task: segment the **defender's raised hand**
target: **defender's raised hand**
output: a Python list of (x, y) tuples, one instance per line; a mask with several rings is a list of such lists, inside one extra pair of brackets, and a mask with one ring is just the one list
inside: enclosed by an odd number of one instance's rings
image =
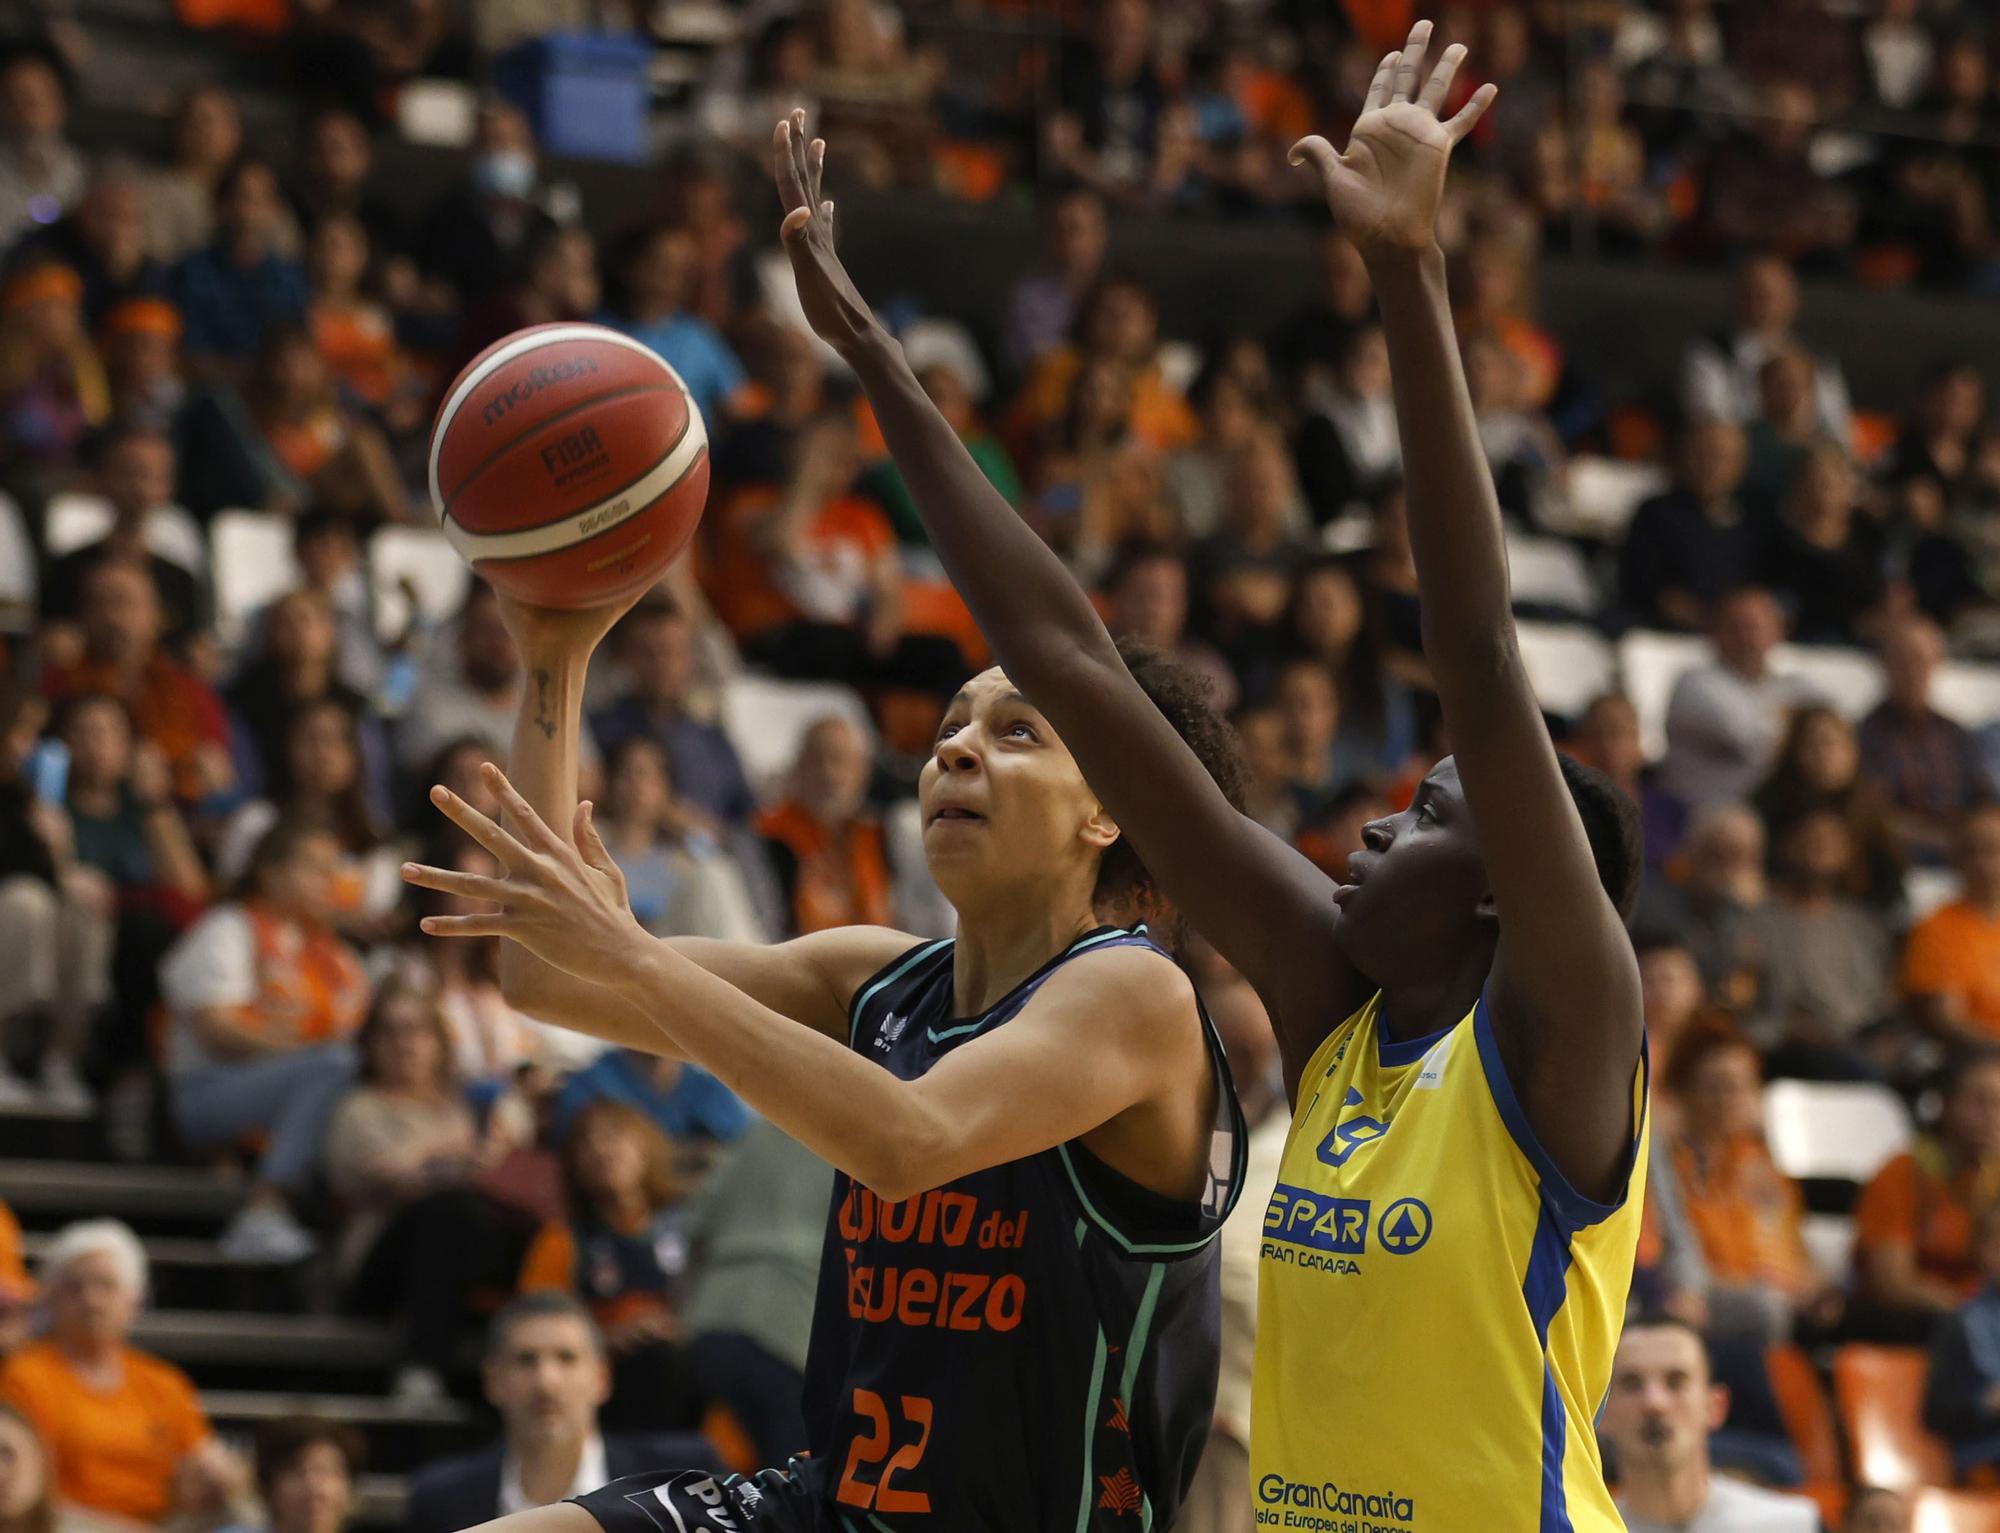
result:
[(481, 770), (504, 810), (521, 829), (517, 836), (441, 785), (431, 789), (431, 802), (494, 857), (503, 871), (498, 878), (406, 862), (401, 870), (406, 883), (497, 905), (493, 912), (425, 917), (420, 925), (428, 935), (456, 937), (501, 936), (515, 941), (547, 963), (582, 980), (609, 987), (630, 976), (636, 952), (650, 940), (630, 912), (624, 878), (596, 833), (589, 804), (579, 805), (569, 839), (554, 832), (494, 764), (487, 762)]
[(1433, 243), (1449, 155), (1498, 96), (1495, 84), (1484, 84), (1449, 121), (1438, 115), (1467, 51), (1457, 43), (1447, 49), (1426, 81), (1421, 74), (1432, 33), (1431, 22), (1417, 22), (1404, 48), (1382, 59), (1343, 154), (1318, 134), (1303, 139), (1289, 152), (1291, 164), (1311, 164), (1322, 178), (1330, 208), (1342, 230), (1366, 256), (1376, 251), (1423, 248)]
[(772, 166), (778, 191), (786, 213), (780, 232), (792, 265), (802, 307), (816, 334), (843, 355), (863, 342), (874, 329), (874, 315), (845, 272), (835, 251), (834, 203), (822, 197), (822, 177), (826, 147), (823, 139), (805, 140), (805, 112), (798, 110), (775, 126), (772, 147)]

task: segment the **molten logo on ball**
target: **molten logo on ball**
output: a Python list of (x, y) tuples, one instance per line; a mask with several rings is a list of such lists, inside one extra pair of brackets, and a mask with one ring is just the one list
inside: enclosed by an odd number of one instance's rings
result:
[(502, 420), (515, 405), (526, 401), (553, 384), (599, 373), (599, 367), (596, 359), (586, 356), (536, 367), (502, 394), (486, 404), (482, 413), (483, 423), (490, 426)]

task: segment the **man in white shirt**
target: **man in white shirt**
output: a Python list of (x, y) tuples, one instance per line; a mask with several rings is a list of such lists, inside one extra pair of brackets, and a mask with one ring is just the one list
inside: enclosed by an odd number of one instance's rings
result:
[(725, 1472), (704, 1440), (697, 1437), (606, 1437), (598, 1431), (598, 1411), (610, 1394), (611, 1374), (604, 1340), (588, 1311), (575, 1298), (560, 1292), (535, 1292), (516, 1298), (493, 1320), (484, 1368), (485, 1393), (502, 1420), (502, 1440), (484, 1449), (424, 1466), (412, 1477), (405, 1516), (405, 1533), (454, 1533), (504, 1515), (551, 1504), (598, 1489), (611, 1480), (671, 1462)]
[[(1759, 378), (1765, 362), (1776, 353), (1799, 345), (1793, 329), (1801, 305), (1796, 277), (1782, 257), (1766, 254), (1747, 261), (1740, 270), (1736, 291), (1734, 324), (1730, 331), (1691, 342), (1683, 360), (1682, 405), (1689, 419), (1716, 418), (1746, 425), (1761, 413)], [(1815, 356), (1815, 389), (1820, 427), (1843, 446), (1849, 439), (1851, 412), (1845, 382), (1837, 363)]]
[(1783, 620), (1774, 598), (1765, 590), (1746, 586), (1725, 596), (1718, 605), (1711, 631), (1715, 658), (1683, 673), (1672, 688), (1666, 722), (1667, 749), (1661, 765), (1660, 787), (1689, 808), (1750, 799), (1775, 762), (1791, 712), (1813, 700), (1812, 691), (1799, 680), (1773, 672), (1769, 659), (1783, 637)]
[(1713, 1381), (1704, 1342), (1694, 1327), (1670, 1318), (1643, 1318), (1627, 1324), (1614, 1363), (1610, 1387), (1599, 1422), (1599, 1434), (1613, 1454), (1617, 1503), (1629, 1533), (1818, 1533), (1820, 1521), (1816, 1504), (1803, 1497), (1776, 1493), (1712, 1473), (1708, 1435), (1724, 1422), (1730, 1401), (1727, 1388)]

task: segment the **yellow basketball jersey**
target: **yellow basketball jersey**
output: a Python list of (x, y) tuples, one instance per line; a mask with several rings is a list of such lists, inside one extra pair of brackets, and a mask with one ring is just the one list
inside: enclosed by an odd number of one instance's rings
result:
[(1448, 1032), (1396, 1044), (1379, 1035), (1379, 995), (1337, 1028), (1310, 1060), (1263, 1232), (1251, 1443), (1257, 1524), (1330, 1533), (1608, 1533), (1623, 1527), (1606, 1488), (1593, 1428), (1622, 1326), (1641, 1215), (1646, 1159), (1644, 1060), (1634, 1076), (1636, 1140), (1631, 1172), (1619, 1201), (1600, 1205), (1573, 1190), (1536, 1141), (1506, 1075), (1483, 1003)]

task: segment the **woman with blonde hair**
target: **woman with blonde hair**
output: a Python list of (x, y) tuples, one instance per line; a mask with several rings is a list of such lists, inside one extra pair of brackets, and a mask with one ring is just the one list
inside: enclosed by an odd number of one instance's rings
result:
[(570, 1292), (587, 1304), (605, 1336), (613, 1361), (613, 1391), (603, 1413), (606, 1424), (665, 1430), (693, 1428), (701, 1419), (690, 1371), (681, 1346), (680, 1299), (688, 1253), (677, 1208), (689, 1188), (670, 1140), (643, 1111), (622, 1102), (600, 1099), (583, 1108), (573, 1120), (562, 1154), (568, 1218), (545, 1227), (528, 1252), (521, 1274), (520, 1290)]
[(241, 1480), (241, 1465), (215, 1441), (193, 1383), (178, 1367), (131, 1346), (130, 1337), (147, 1295), (148, 1266), (138, 1239), (127, 1226), (108, 1219), (71, 1224), (57, 1235), (42, 1262), (41, 1277), (50, 1319), (45, 1337), (14, 1354), (0, 1372), (0, 1400), (23, 1414), (46, 1444), (56, 1494), (65, 1502), (117, 1517), (150, 1522), (193, 1506), (233, 1498)]
[(19, 270), (0, 287), (0, 434), (9, 442), (11, 455), (48, 470), (71, 464), (85, 435), (106, 420), (111, 402), (104, 371), (90, 343), (84, 322), (82, 280), (73, 268), (51, 261), (38, 261)]

